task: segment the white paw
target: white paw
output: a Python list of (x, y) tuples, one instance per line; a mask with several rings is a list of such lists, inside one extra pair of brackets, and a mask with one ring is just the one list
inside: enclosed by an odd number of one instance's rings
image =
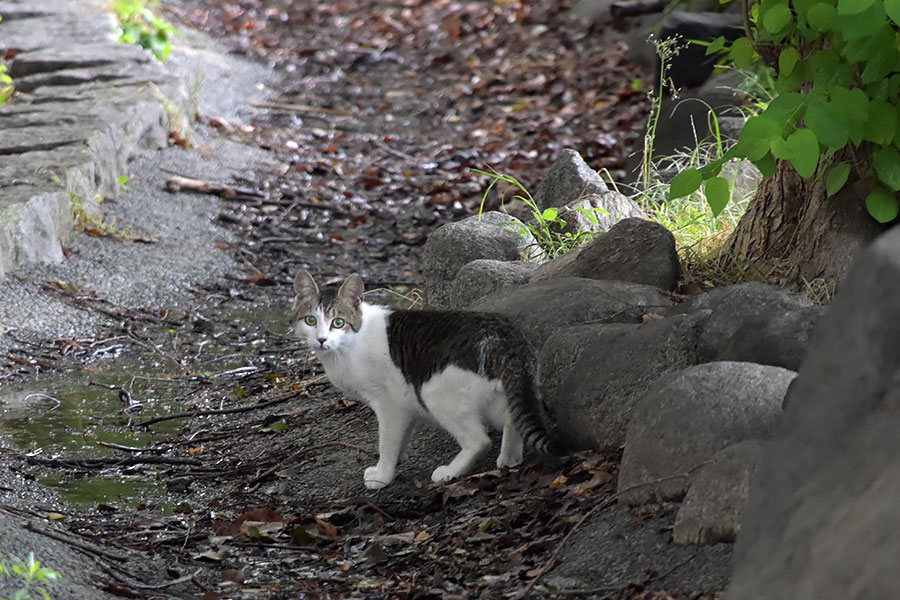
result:
[(521, 454), (510, 456), (505, 456), (502, 454), (500, 454), (497, 459), (496, 464), (498, 468), (508, 467), (512, 468), (521, 464), (523, 458)]
[(432, 476), (432, 482), (439, 482), (451, 480), (457, 476), (457, 473), (451, 470), (449, 466), (443, 465), (438, 467), (433, 471)]
[(385, 487), (390, 483), (393, 478), (386, 477), (376, 466), (368, 467), (364, 472), (364, 481), (365, 485), (368, 489), (377, 490)]

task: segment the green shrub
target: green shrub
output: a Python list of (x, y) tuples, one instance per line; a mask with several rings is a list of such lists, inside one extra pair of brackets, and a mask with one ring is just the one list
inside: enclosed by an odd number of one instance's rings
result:
[(722, 201), (715, 193), (710, 200), (708, 186), (721, 187), (719, 174), (723, 163), (733, 158), (748, 158), (769, 178), (776, 172), (776, 160), (787, 161), (801, 177), (823, 179), (828, 196), (840, 191), (853, 173), (867, 185), (866, 209), (879, 222), (893, 221), (900, 211), (897, 194), (900, 189), (900, 138), (898, 134), (900, 89), (900, 1), (891, 0), (763, 0), (747, 12), (746, 36), (728, 45), (722, 37), (710, 44), (708, 53), (723, 52), (731, 63), (740, 68), (759, 60), (775, 68), (775, 96), (763, 112), (747, 120), (737, 144), (716, 161), (700, 168), (685, 169), (671, 183), (671, 197), (678, 197), (695, 192), (705, 181), (711, 206)]

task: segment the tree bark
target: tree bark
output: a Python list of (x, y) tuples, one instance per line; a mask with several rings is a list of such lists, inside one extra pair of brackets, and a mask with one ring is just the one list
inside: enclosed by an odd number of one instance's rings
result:
[(877, 223), (865, 209), (865, 198), (869, 188), (852, 173), (845, 187), (829, 199), (826, 194), (824, 178), (803, 180), (787, 162), (779, 161), (774, 176), (762, 183), (724, 248), (723, 256), (729, 256), (739, 268), (771, 282), (793, 289), (804, 289), (816, 280), (823, 280), (829, 289), (834, 290), (845, 274), (857, 250), (866, 245), (890, 226)]

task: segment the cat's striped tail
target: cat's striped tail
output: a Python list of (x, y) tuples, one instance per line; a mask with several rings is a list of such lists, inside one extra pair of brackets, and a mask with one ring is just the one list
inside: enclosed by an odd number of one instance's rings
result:
[(508, 354), (505, 358), (506, 364), (501, 379), (508, 402), (511, 419), (522, 438), (525, 447), (530, 448), (545, 456), (561, 456), (567, 453), (565, 446), (548, 428), (539, 390), (539, 363), (533, 349), (526, 343)]

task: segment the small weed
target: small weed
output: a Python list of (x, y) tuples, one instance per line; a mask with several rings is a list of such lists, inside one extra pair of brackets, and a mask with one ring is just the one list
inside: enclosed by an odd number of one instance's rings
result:
[[(559, 216), (559, 208), (551, 207), (541, 211), (532, 196), (518, 180), (507, 174), (472, 169), (472, 171), (490, 177), (492, 181), (485, 190), (479, 210), (480, 218), (489, 193), (498, 182), (504, 182), (512, 185), (522, 192), (514, 195), (514, 199), (521, 201), (529, 208), (534, 218), (534, 224), (528, 223), (519, 224), (509, 223), (510, 229), (517, 232), (525, 240), (533, 239), (534, 243), (526, 248), (526, 258), (532, 259), (542, 257), (550, 259), (562, 255), (597, 235), (599, 232), (580, 229), (575, 233), (563, 231), (567, 222)], [(597, 208), (586, 209), (579, 206), (578, 210), (593, 226), (598, 223), (598, 214), (607, 214), (604, 210)]]
[(126, 175), (121, 175), (117, 177), (117, 181), (119, 188), (125, 191), (130, 191), (131, 187), (128, 185), (129, 177)]
[[(736, 265), (721, 253), (721, 248), (745, 211), (760, 177), (758, 171), (737, 161), (725, 164), (719, 187), (711, 186), (680, 197), (671, 193), (668, 175), (692, 168), (696, 169), (720, 159), (728, 150), (732, 143), (722, 137), (718, 117), (712, 107), (707, 105), (707, 129), (712, 133), (707, 139), (700, 139), (694, 126), (693, 149), (678, 152), (670, 156), (656, 157), (653, 153), (657, 125), (662, 105), (661, 95), (650, 92), (651, 108), (644, 145), (641, 173), (643, 189), (633, 197), (650, 217), (672, 231), (685, 272), (693, 279), (698, 279), (715, 286), (755, 277), (740, 265)], [(678, 42), (670, 39), (662, 41), (654, 40), (661, 63), (659, 89), (672, 89), (667, 80), (668, 62), (680, 49)], [(751, 178), (750, 185), (746, 184), (745, 178)], [(744, 110), (758, 110), (751, 107)]]
[[(75, 226), (77, 230), (97, 237), (113, 237), (128, 241), (140, 239), (128, 231), (124, 231), (117, 228), (115, 221), (109, 222), (90, 213), (85, 205), (84, 200), (74, 192), (70, 191), (69, 195), (72, 205), (72, 212), (75, 222)], [(102, 196), (97, 195), (94, 199), (99, 205), (104, 200)]]
[(33, 553), (29, 553), (28, 559), (24, 561), (14, 558), (4, 561), (0, 561), (0, 578), (4, 579), (9, 578), (19, 579), (23, 582), (16, 584), (22, 586), (9, 598), (0, 598), (0, 600), (52, 600), (49, 592), (56, 580), (60, 579), (60, 573), (41, 566), (40, 562), (36, 560)]
[(156, 16), (146, 5), (146, 0), (115, 0), (114, 9), (121, 24), (118, 37), (121, 42), (138, 44), (151, 51), (160, 62), (165, 62), (171, 52), (171, 37), (178, 32), (173, 26), (163, 19)]
[(804, 293), (809, 300), (816, 304), (827, 304), (833, 299), (836, 290), (836, 286), (835, 282), (829, 282), (822, 278), (816, 278), (809, 280), (803, 277), (804, 287)]
[[(4, 64), (2, 59), (0, 59), (0, 104), (4, 104), (8, 103), (15, 89), (12, 78), (7, 73), (7, 66)], [(0, 16), (0, 21), (2, 21), (2, 16)]]

